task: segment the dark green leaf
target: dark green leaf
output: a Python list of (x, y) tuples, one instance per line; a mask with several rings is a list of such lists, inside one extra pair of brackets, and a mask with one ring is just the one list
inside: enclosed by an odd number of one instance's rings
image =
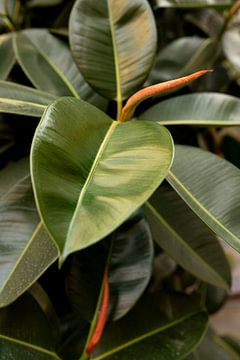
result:
[(37, 90), (30, 87), (19, 85), (15, 83), (4, 81), (0, 81), (0, 112), (18, 114), (30, 116), (41, 117), (47, 106), (47, 105), (57, 98), (53, 95)]
[(206, 225), (201, 221), (172, 189), (166, 186), (161, 186), (153, 195), (145, 205), (146, 213), (149, 221), (151, 225), (151, 229), (155, 240), (175, 261), (192, 274), (204, 281), (223, 288), (229, 288), (231, 281), (231, 275), (229, 265), (223, 251), (220, 246), (216, 237)]
[(186, 146), (176, 146), (175, 159), (167, 178), (169, 182), (184, 200), (191, 208), (214, 232), (231, 246), (240, 252), (240, 228), (239, 224), (240, 180), (240, 170), (227, 161), (211, 153), (198, 148)]
[(123, 123), (113, 121), (105, 114), (96, 108), (80, 100), (71, 98), (64, 98), (58, 100), (48, 108), (43, 117), (34, 137), (31, 156), (32, 176), (37, 203), (44, 223), (60, 249), (62, 262), (71, 253), (89, 246), (95, 243), (112, 232), (132, 214), (138, 207), (142, 205), (164, 179), (172, 162), (173, 150), (172, 140), (167, 130), (156, 123), (135, 121)]
[(15, 57), (13, 49), (12, 36), (12, 34), (4, 34), (0, 36), (0, 52), (1, 56), (0, 67), (0, 79), (5, 80), (8, 76), (15, 62)]
[(207, 315), (197, 305), (193, 303), (189, 297), (179, 294), (168, 295), (163, 293), (152, 293), (144, 296), (127, 316), (118, 321), (107, 325), (100, 343), (91, 358), (95, 360), (109, 359), (114, 360), (126, 360), (131, 359), (152, 360), (156, 359), (161, 360), (173, 360), (182, 359), (194, 349), (201, 339), (206, 329), (207, 321)]
[(216, 93), (212, 93), (203, 93), (189, 94), (175, 97), (161, 102), (151, 107), (138, 117), (141, 119), (151, 121), (157, 121), (164, 125), (187, 125), (185, 124), (200, 126), (223, 126), (240, 125), (240, 119), (239, 115), (240, 111), (240, 102), (239, 98), (224, 94)]
[(84, 77), (94, 89), (108, 98), (113, 99), (117, 99), (119, 104), (125, 98), (132, 94), (145, 80), (151, 67), (156, 48), (156, 32), (155, 23), (151, 9), (147, 1), (143, 0), (133, 0), (129, 1), (115, 0), (77, 0), (72, 11), (70, 19), (70, 42), (74, 57), (79, 68)]
[(45, 360), (52, 359), (61, 360), (55, 352), (55, 345), (50, 326), (44, 313), (32, 296), (26, 293), (12, 305), (3, 309), (0, 309), (0, 337), (1, 359), (29, 359)]

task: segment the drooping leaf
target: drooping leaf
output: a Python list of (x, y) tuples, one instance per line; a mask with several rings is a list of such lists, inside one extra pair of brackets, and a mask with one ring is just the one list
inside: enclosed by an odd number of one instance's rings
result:
[(79, 97), (105, 109), (107, 103), (105, 99), (96, 94), (86, 83), (79, 72), (74, 62), (69, 49), (63, 41), (57, 38), (44, 29), (29, 29), (18, 33), (15, 37), (15, 50), (16, 56), (24, 72), (36, 88), (53, 94), (57, 96), (70, 96), (68, 95)]
[(46, 360), (51, 359), (60, 360), (55, 351), (55, 345), (50, 326), (44, 313), (32, 296), (27, 293), (10, 306), (0, 310), (0, 341), (1, 355), (2, 359), (31, 359)]
[(194, 8), (217, 7), (230, 6), (233, 4), (234, 0), (157, 0), (157, 6), (160, 7), (165, 7), (184, 8)]
[(214, 40), (201, 38), (193, 36), (195, 37), (183, 37), (173, 41), (167, 45), (167, 46), (160, 50), (156, 58), (155, 63), (149, 77), (149, 81), (153, 84), (183, 76), (193, 72), (208, 68), (211, 68), (218, 45)]
[(125, 315), (131, 309), (142, 294), (148, 284), (152, 273), (153, 253), (153, 247), (151, 235), (148, 224), (139, 211), (131, 216), (125, 223), (112, 234), (110, 248), (107, 241), (98, 243), (94, 246), (74, 255), (70, 260), (71, 264), (67, 277), (66, 286), (70, 301), (74, 308), (78, 310), (82, 317), (89, 321), (93, 316), (102, 282), (104, 271), (107, 266), (110, 289), (110, 294), (109, 315), (112, 319), (116, 320)]
[(166, 186), (161, 186), (153, 195), (145, 205), (147, 217), (155, 240), (175, 261), (192, 274), (206, 282), (224, 288), (229, 288), (231, 281), (231, 275), (229, 265), (221, 247), (216, 237), (211, 231), (192, 211), (178, 195), (170, 188)]
[[(29, 177), (28, 176), (15, 183), (11, 188), (7, 184), (1, 194), (0, 201), (0, 243), (1, 247), (0, 262), (0, 307), (8, 305), (16, 299), (34, 283), (37, 279), (57, 258), (57, 249), (54, 242), (50, 238), (39, 221), (37, 210), (36, 210)], [(13, 182), (14, 177), (9, 170), (9, 177), (5, 170), (2, 180), (0, 180), (0, 184), (5, 182)], [(17, 173), (21, 172), (18, 168)], [(12, 167), (13, 171), (16, 167)]]
[(34, 89), (30, 87), (20, 85), (15, 83), (4, 81), (0, 81), (0, 112), (25, 115), (30, 116), (41, 117), (46, 108), (49, 103), (53, 102), (56, 98), (54, 95)]
[(95, 360), (109, 359), (114, 360), (126, 360), (131, 359), (152, 360), (157, 358), (159, 360), (173, 360), (182, 359), (194, 349), (201, 339), (206, 329), (207, 321), (207, 315), (186, 296), (179, 294), (168, 295), (163, 293), (152, 293), (144, 296), (137, 304), (128, 315), (116, 322), (107, 324), (101, 341), (91, 358)]
[(71, 253), (89, 246), (95, 243), (112, 232), (132, 214), (138, 207), (142, 205), (164, 179), (172, 162), (173, 150), (172, 140), (167, 130), (156, 123), (134, 121), (123, 123), (113, 121), (105, 114), (96, 108), (78, 99), (64, 98), (58, 100), (50, 106), (44, 115), (34, 137), (31, 154), (32, 176), (36, 200), (44, 223), (60, 249), (62, 262)]
[(236, 97), (225, 94), (211, 92), (207, 93), (198, 93), (179, 96), (163, 101), (151, 107), (138, 117), (141, 119), (151, 121), (157, 121), (164, 125), (187, 125), (185, 124), (200, 126), (232, 126), (240, 125), (240, 100)]
[(176, 149), (174, 162), (172, 167), (168, 174), (167, 179), (172, 186), (197, 215), (203, 221), (220, 237), (236, 250), (240, 252), (240, 229), (239, 222), (240, 180), (240, 170), (227, 161), (211, 153), (198, 148), (178, 145)]
[(151, 67), (156, 48), (156, 32), (155, 23), (151, 9), (147, 1), (143, 0), (104, 0), (100, 1), (96, 0), (77, 0), (73, 8), (70, 19), (70, 42), (75, 60), (81, 72), (90, 85), (106, 97), (112, 99), (117, 99), (119, 103), (125, 98), (132, 94), (145, 80)]
[(15, 62), (15, 57), (13, 49), (12, 36), (12, 34), (2, 34), (0, 37), (0, 53), (1, 57), (0, 66), (0, 78), (1, 80), (5, 80), (8, 76)]

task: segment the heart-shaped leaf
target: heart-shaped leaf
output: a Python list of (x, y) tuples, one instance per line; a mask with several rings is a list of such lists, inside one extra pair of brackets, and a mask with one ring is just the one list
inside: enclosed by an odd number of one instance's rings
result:
[(86, 80), (94, 88), (100, 93), (111, 99), (117, 99), (120, 104), (124, 98), (132, 94), (145, 80), (151, 68), (156, 48), (156, 31), (154, 18), (150, 6), (146, 0), (133, 0), (129, 1), (115, 0), (77, 0), (73, 8), (70, 19), (70, 42), (74, 58), (81, 72)]
[(0, 81), (0, 112), (18, 114), (37, 117), (41, 117), (46, 108), (49, 103), (53, 102), (56, 98), (54, 95), (37, 90), (30, 87), (20, 85), (15, 83), (4, 81)]
[(85, 248), (98, 241), (112, 232), (140, 206), (144, 203), (164, 179), (172, 162), (173, 152), (173, 145), (171, 137), (168, 131), (157, 123), (134, 121), (124, 123), (113, 121), (105, 114), (89, 104), (77, 99), (69, 98), (63, 98), (50, 105), (43, 117), (36, 132), (32, 145), (31, 160), (32, 177), (36, 200), (42, 218), (47, 229), (58, 245), (62, 261), (72, 252)]
[(184, 268), (199, 278), (214, 285), (229, 289), (231, 281), (231, 275), (229, 265), (222, 249), (216, 237), (211, 231), (194, 213), (176, 193), (174, 190), (166, 186), (161, 186), (147, 202), (145, 207), (148, 220), (149, 220), (154, 238), (159, 245), (179, 264)]
[(239, 115), (240, 111), (240, 100), (236, 97), (219, 93), (210, 92), (208, 93), (203, 93), (189, 94), (175, 97), (161, 102), (151, 107), (138, 117), (141, 119), (151, 121), (158, 121), (163, 125), (183, 125), (185, 124), (201, 126), (232, 126), (240, 125), (240, 119)]
[(220, 237), (240, 253), (240, 226), (239, 222), (240, 210), (239, 206), (240, 200), (240, 170), (229, 162), (211, 153), (198, 148), (177, 145), (176, 148), (176, 154), (172, 168), (169, 172), (167, 179), (172, 186), (197, 215)]

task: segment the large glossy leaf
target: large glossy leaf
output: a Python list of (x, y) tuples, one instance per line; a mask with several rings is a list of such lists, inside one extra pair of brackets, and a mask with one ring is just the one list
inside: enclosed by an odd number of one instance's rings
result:
[(146, 212), (154, 238), (159, 245), (179, 264), (191, 273), (204, 281), (220, 287), (228, 288), (231, 281), (231, 275), (229, 266), (226, 258), (215, 236), (207, 226), (199, 219), (176, 193), (174, 190), (166, 186), (161, 186), (153, 195), (145, 205)]
[(150, 7), (147, 1), (143, 0), (104, 0), (100, 1), (96, 0), (77, 0), (72, 11), (70, 19), (70, 40), (71, 46), (75, 60), (80, 70), (84, 77), (98, 92), (111, 99), (116, 98), (120, 104), (123, 97), (125, 98), (132, 94), (145, 80), (151, 67), (156, 48), (156, 31), (154, 18)]
[(157, 0), (157, 3), (158, 7), (165, 7), (184, 8), (191, 8), (214, 7), (229, 6), (233, 4), (235, 0)]
[(102, 242), (93, 247), (74, 255), (71, 259), (71, 266), (67, 277), (66, 286), (71, 304), (81, 313), (82, 317), (88, 320), (92, 319), (94, 313), (102, 282), (105, 268), (108, 267), (108, 273), (110, 289), (110, 294), (109, 315), (112, 319), (116, 320), (125, 315), (131, 309), (142, 294), (148, 284), (152, 273), (153, 253), (153, 245), (151, 235), (148, 224), (139, 211), (138, 211), (115, 232), (111, 237), (111, 245), (107, 247), (108, 241)]
[[(12, 302), (31, 286), (37, 279), (53, 262), (57, 257), (57, 250), (55, 244), (49, 237), (44, 229), (39, 222), (38, 214), (36, 210), (29, 177), (27, 176), (11, 187), (3, 186), (4, 191), (1, 195), (0, 200), (0, 243), (1, 247), (0, 264), (0, 306), (5, 306)], [(4, 178), (0, 180), (0, 184), (6, 182), (12, 183), (14, 177), (10, 172), (16, 168), (13, 167), (11, 171), (3, 173)], [(16, 169), (17, 174), (23, 170)]]
[(207, 315), (186, 296), (178, 294), (167, 295), (163, 293), (155, 293), (144, 296), (141, 300), (129, 314), (120, 320), (107, 325), (100, 343), (91, 358), (95, 360), (109, 359), (114, 360), (126, 360), (131, 359), (152, 360), (156, 359), (161, 360), (173, 360), (182, 359), (190, 352), (194, 349), (201, 339), (206, 329), (207, 321)]
[(167, 46), (160, 50), (156, 58), (155, 63), (149, 77), (149, 81), (152, 83), (156, 83), (187, 75), (193, 72), (211, 67), (217, 48), (217, 44), (211, 39), (206, 39), (197, 37), (183, 37), (173, 41), (167, 45)]
[(15, 83), (4, 81), (0, 81), (0, 112), (18, 114), (30, 116), (41, 117), (46, 108), (49, 103), (53, 102), (57, 98), (53, 95), (37, 90), (30, 87), (20, 85)]
[(68, 47), (63, 41), (57, 38), (44, 29), (29, 29), (18, 33), (15, 38), (15, 50), (17, 59), (25, 73), (32, 83), (39, 89), (53, 94), (59, 96), (69, 95), (79, 97), (79, 96), (88, 101), (105, 109), (106, 101), (94, 92), (86, 83), (79, 72), (72, 58), (72, 56)]
[(96, 108), (81, 100), (70, 98), (62, 98), (52, 104), (45, 113), (34, 137), (31, 155), (31, 170), (36, 199), (41, 216), (49, 232), (58, 245), (61, 254), (61, 260), (65, 259), (68, 254), (86, 247), (98, 241), (109, 234), (128, 218), (138, 207), (142, 205), (164, 179), (172, 162), (173, 150), (172, 140), (167, 130), (156, 123), (135, 121), (123, 123), (113, 121), (105, 114)]
[(23, 359), (54, 360), (61, 360), (55, 352), (55, 344), (50, 325), (44, 313), (32, 296), (26, 293), (12, 305), (0, 310), (0, 351), (2, 359)]
[(0, 66), (0, 79), (5, 80), (8, 76), (15, 62), (15, 57), (13, 49), (12, 36), (12, 34), (4, 34), (0, 36), (0, 53), (1, 57)]
[(183, 199), (202, 220), (219, 236), (231, 246), (240, 252), (240, 234), (239, 217), (240, 213), (239, 209), (240, 193), (240, 170), (227, 161), (211, 153), (198, 148), (186, 146), (176, 146), (176, 154), (172, 168), (169, 172), (167, 179), (170, 183)]
[(219, 93), (212, 93), (198, 93), (179, 96), (163, 101), (151, 107), (138, 117), (141, 119), (151, 121), (157, 121), (164, 125), (187, 125), (185, 124), (201, 126), (223, 126), (240, 125), (240, 100), (236, 97)]

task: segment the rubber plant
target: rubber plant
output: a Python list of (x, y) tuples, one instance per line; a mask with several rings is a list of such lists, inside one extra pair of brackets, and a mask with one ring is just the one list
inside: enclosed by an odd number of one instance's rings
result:
[[(0, 175), (1, 248), (0, 307), (0, 353), (3, 358), (26, 359), (109, 359), (173, 360), (198, 358), (209, 345), (217, 352), (219, 344), (231, 349), (232, 360), (238, 351), (234, 340), (217, 337), (208, 328), (207, 294), (210, 287), (226, 293), (231, 285), (231, 275), (228, 261), (219, 242), (219, 237), (240, 253), (239, 201), (240, 197), (240, 170), (228, 161), (208, 151), (185, 145), (174, 145), (168, 126), (188, 123), (195, 126), (224, 126), (239, 125), (239, 99), (221, 93), (197, 94), (172, 97), (172, 92), (203, 76), (211, 76), (209, 69), (202, 69), (159, 84), (145, 86), (156, 55), (157, 39), (156, 25), (152, 10), (147, 0), (77, 0), (72, 9), (69, 24), (70, 51), (66, 44), (44, 29), (32, 29), (18, 30), (11, 26), (11, 33), (4, 48), (14, 53), (12, 63), (4, 66), (3, 79), (0, 83), (0, 110), (3, 112), (41, 118), (32, 141), (29, 173), (28, 158), (6, 166)], [(47, 294), (37, 280), (44, 285), (44, 275), (53, 269), (60, 275), (64, 290), (56, 303), (67, 302), (67, 310), (59, 317)], [(167, 261), (172, 275), (178, 265), (188, 276), (188, 281), (176, 273), (166, 285), (154, 286), (157, 258), (161, 264)], [(5, 81), (16, 60), (26, 76), (37, 89)], [(146, 99), (163, 93), (170, 96), (143, 111), (138, 108)], [(169, 267), (161, 265), (160, 278)]]

